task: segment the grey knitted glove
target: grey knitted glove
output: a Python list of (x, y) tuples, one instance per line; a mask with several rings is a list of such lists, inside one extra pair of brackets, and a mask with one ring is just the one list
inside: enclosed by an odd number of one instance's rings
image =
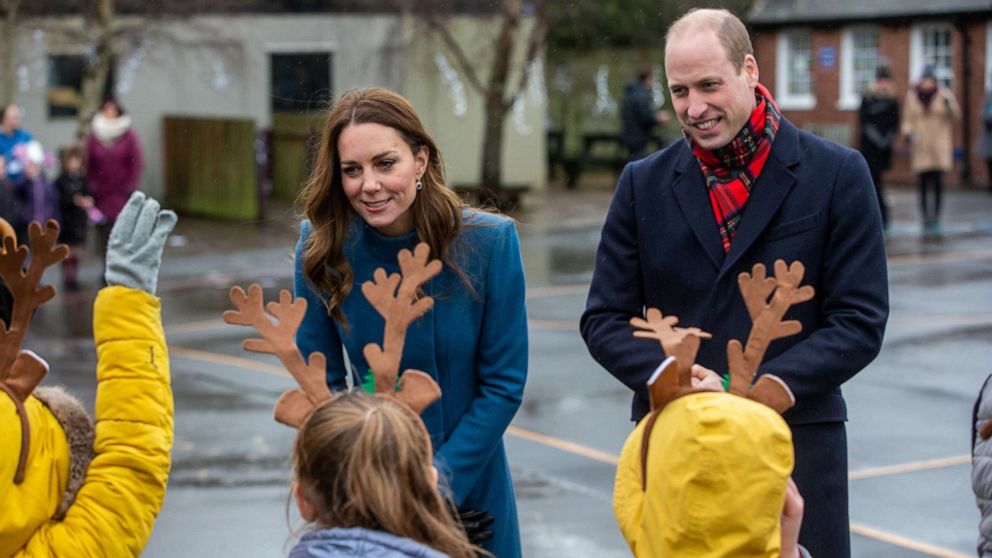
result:
[(107, 249), (105, 278), (108, 285), (118, 285), (145, 291), (154, 295), (157, 287), (159, 267), (166, 238), (175, 225), (177, 218), (172, 210), (160, 210), (160, 203), (136, 191), (131, 196), (115, 223), (111, 232)]

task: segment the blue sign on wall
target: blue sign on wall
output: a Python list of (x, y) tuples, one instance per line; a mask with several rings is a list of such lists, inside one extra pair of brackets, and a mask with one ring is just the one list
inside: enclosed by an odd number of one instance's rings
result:
[(821, 46), (818, 51), (818, 62), (820, 67), (825, 68), (834, 68), (836, 64), (836, 49), (832, 46)]

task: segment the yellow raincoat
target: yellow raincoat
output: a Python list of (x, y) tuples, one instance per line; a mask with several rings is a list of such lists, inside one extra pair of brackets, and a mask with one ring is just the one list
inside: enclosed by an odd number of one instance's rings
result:
[(21, 441), (21, 423), (10, 397), (0, 392), (0, 557), (129, 557), (141, 554), (164, 499), (173, 439), (173, 404), (168, 360), (158, 298), (142, 291), (117, 286), (101, 289), (94, 306), (94, 333), (98, 357), (94, 456), (89, 465), (85, 479), (63, 521), (51, 520), (65, 494), (70, 460), (66, 434), (51, 411), (33, 395), (24, 403), (30, 418), (30, 451), (24, 482), (17, 486), (13, 482)]
[(641, 422), (628, 438), (622, 450), (615, 480), (614, 511), (623, 535), (636, 558), (779, 558), (781, 545), (780, 521), (788, 478), (793, 470), (793, 449), (790, 429), (780, 415), (764, 405), (731, 394), (706, 392), (689, 395), (674, 400), (663, 409), (651, 432), (647, 462), (647, 489), (642, 491), (641, 450), (646, 419)]

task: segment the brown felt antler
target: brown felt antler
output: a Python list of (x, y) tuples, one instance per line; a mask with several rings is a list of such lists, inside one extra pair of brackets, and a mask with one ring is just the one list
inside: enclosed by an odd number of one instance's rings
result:
[(653, 382), (648, 383), (650, 401), (652, 410), (661, 408), (673, 399), (694, 391), (691, 384), (691, 368), (698, 352), (701, 340), (712, 338), (711, 334), (703, 331), (697, 327), (675, 327), (679, 319), (674, 316), (663, 316), (660, 310), (648, 307), (645, 318), (635, 317), (630, 320), (631, 325), (639, 330), (634, 332), (634, 337), (655, 339), (660, 342), (666, 355), (675, 358), (673, 373), (656, 375)]
[(430, 260), (430, 246), (425, 243), (419, 243), (412, 253), (406, 249), (399, 251), (398, 258), (401, 274), (394, 273), (387, 275), (382, 267), (373, 273), (373, 279), (362, 284), (362, 292), (370, 303), (385, 319), (383, 346), (371, 342), (364, 347), (363, 353), (375, 378), (375, 394), (395, 398), (406, 404), (418, 414), (440, 397), (440, 389), (432, 378), (424, 372), (412, 369), (404, 371), (399, 391), (396, 389), (406, 332), (410, 324), (431, 309), (434, 301), (430, 296), (417, 297), (420, 287), (442, 270), (442, 263), (438, 260)]
[(776, 339), (797, 334), (802, 331), (802, 323), (794, 320), (783, 321), (785, 313), (793, 305), (813, 299), (814, 289), (810, 286), (800, 286), (805, 270), (802, 262), (796, 261), (789, 265), (778, 259), (775, 263), (775, 279), (766, 277), (766, 267), (760, 263), (754, 265), (750, 274), (743, 272), (738, 276), (738, 282), (753, 324), (745, 349), (737, 339), (728, 343), (728, 365), (730, 376), (729, 392), (764, 403), (779, 412), (783, 412), (795, 404), (794, 396), (781, 379), (773, 375), (765, 374), (752, 387), (751, 383), (771, 342)]
[(243, 341), (243, 349), (253, 352), (272, 354), (278, 358), (300, 386), (284, 393), (276, 403), (274, 415), (277, 421), (295, 428), (300, 428), (315, 408), (334, 398), (326, 383), (326, 358), (320, 351), (312, 353), (307, 362), (295, 342), (295, 336), (306, 312), (307, 302), (302, 298), (293, 299), (288, 290), (281, 290), (279, 302), (269, 302), (265, 311), (262, 288), (257, 283), (251, 285), (247, 293), (239, 286), (231, 287), (230, 298), (238, 310), (224, 312), (224, 322), (234, 325), (253, 326), (262, 337)]
[(0, 321), (0, 390), (6, 393), (13, 401), (20, 417), (22, 432), (22, 442), (14, 482), (19, 485), (23, 480), (30, 443), (30, 427), (23, 403), (42, 380), (48, 369), (44, 362), (30, 352), (21, 351), (21, 345), (28, 329), (34, 310), (55, 296), (55, 289), (51, 286), (39, 287), (42, 276), (46, 268), (57, 263), (66, 257), (69, 251), (66, 245), (56, 244), (60, 227), (55, 220), (48, 220), (44, 230), (38, 221), (29, 225), (29, 236), (32, 256), (30, 266), (25, 270), (23, 265), (30, 251), (25, 246), (17, 247), (14, 237), (5, 235), (3, 239), (3, 249), (0, 253), (0, 274), (14, 301), (9, 325)]

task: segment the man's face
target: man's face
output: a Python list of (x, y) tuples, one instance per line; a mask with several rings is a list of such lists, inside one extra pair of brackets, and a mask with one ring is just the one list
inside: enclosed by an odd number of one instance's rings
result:
[(3, 128), (11, 131), (19, 129), (22, 124), (22, 118), (20, 109), (15, 106), (11, 106), (5, 112), (3, 121), (0, 124)]
[(689, 32), (670, 40), (666, 48), (665, 65), (673, 106), (681, 125), (694, 142), (705, 149), (712, 150), (727, 145), (743, 127), (755, 106), (754, 89), (758, 81), (758, 66), (753, 56), (747, 55), (739, 73), (727, 55), (714, 31), (705, 30), (697, 33)]

